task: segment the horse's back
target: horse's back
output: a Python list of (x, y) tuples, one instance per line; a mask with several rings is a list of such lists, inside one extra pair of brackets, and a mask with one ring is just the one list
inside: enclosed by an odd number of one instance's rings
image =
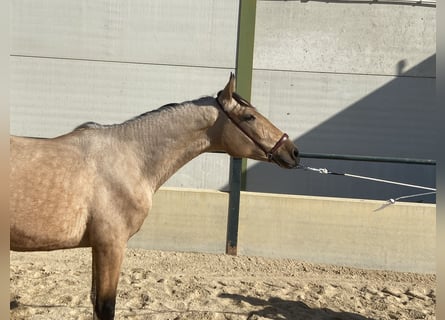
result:
[(10, 245), (12, 250), (48, 250), (78, 246), (84, 237), (88, 218), (88, 204), (91, 193), (93, 175), (92, 168), (86, 164), (84, 155), (79, 145), (66, 138), (54, 139), (45, 139), (10, 136), (10, 143), (10, 239)]

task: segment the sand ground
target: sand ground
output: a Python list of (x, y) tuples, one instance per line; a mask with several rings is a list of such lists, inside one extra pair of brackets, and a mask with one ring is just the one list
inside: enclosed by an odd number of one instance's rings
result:
[[(436, 275), (366, 270), (326, 265), (313, 264), (294, 260), (208, 254), (150, 251), (138, 249), (128, 249), (122, 270), (118, 290), (116, 319), (151, 319), (155, 320), (206, 319), (247, 319), (251, 320), (266, 319), (318, 320), (351, 319), (359, 320), (370, 319), (435, 319), (436, 289)], [(30, 253), (10, 252), (10, 319), (40, 319), (44, 320), (77, 319), (92, 319), (92, 307), (89, 300), (91, 259), (89, 249), (76, 249), (63, 251)]]

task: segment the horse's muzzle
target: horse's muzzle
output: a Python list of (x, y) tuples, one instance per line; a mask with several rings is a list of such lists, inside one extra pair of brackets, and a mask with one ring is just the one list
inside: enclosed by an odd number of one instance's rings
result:
[(281, 167), (284, 168), (290, 169), (298, 167), (300, 160), (299, 151), (296, 146), (292, 143), (280, 148), (271, 158), (271, 160)]

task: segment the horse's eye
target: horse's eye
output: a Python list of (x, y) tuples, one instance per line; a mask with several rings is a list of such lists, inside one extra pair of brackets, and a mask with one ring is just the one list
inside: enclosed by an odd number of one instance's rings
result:
[(253, 115), (251, 114), (247, 114), (243, 116), (243, 120), (246, 121), (252, 121), (256, 119), (257, 118)]

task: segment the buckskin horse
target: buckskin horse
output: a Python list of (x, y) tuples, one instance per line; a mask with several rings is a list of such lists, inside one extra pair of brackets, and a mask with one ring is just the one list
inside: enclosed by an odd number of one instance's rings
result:
[(233, 156), (272, 162), (284, 168), (295, 168), (299, 162), (298, 149), (290, 139), (263, 116), (248, 102), (234, 92), (235, 78), (232, 73), (226, 87), (215, 97), (205, 97), (177, 104), (170, 104), (138, 116), (120, 124), (102, 125), (92, 122), (85, 123), (67, 134), (53, 138), (10, 137), (10, 249), (17, 251), (46, 251), (82, 247), (92, 247), (92, 278), (91, 297), (94, 319), (107, 320), (114, 319), (118, 280), (127, 242), (141, 227), (151, 208), (153, 195), (164, 182), (185, 164), (203, 152), (223, 151)]

